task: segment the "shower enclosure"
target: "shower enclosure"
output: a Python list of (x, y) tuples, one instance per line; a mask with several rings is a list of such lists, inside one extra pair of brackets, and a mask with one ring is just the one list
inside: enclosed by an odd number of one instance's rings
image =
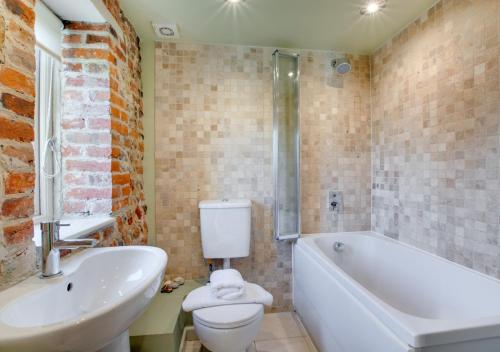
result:
[(273, 55), (273, 62), (274, 66), (273, 77), (273, 159), (274, 185), (274, 233), (277, 240), (294, 239), (300, 237), (300, 140), (299, 107), (299, 80), (300, 76), (299, 65), (299, 55), (287, 53), (276, 50)]

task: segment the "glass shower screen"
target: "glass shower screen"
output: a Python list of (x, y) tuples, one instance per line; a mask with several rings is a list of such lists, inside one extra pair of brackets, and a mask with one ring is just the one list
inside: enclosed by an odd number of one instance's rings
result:
[(273, 77), (273, 159), (274, 185), (274, 231), (275, 237), (279, 240), (294, 239), (300, 237), (300, 135), (299, 112), (299, 55), (286, 53), (276, 50), (273, 55), (273, 62), (274, 66)]

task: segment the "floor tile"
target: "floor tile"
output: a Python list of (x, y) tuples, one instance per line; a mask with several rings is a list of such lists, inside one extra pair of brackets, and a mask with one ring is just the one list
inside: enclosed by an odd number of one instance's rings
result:
[(278, 313), (268, 314), (264, 315), (261, 325), (259, 333), (256, 339), (256, 341), (279, 339), (294, 337), (300, 337), (305, 336), (304, 332), (298, 324), (293, 314), (294, 313), (287, 312), (283, 313)]
[(201, 350), (201, 343), (198, 341), (185, 341), (184, 345), (183, 352), (200, 352)]
[(292, 338), (280, 339), (272, 340), (256, 341), (257, 352), (313, 352), (309, 347), (307, 342), (305, 338), (301, 337), (296, 337)]

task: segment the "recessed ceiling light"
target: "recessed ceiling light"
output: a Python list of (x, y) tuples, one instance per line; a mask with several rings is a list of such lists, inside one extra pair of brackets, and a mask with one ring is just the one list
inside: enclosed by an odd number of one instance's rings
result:
[(361, 8), (360, 13), (363, 15), (372, 15), (380, 11), (380, 10), (386, 6), (386, 1), (384, 0), (370, 0), (365, 3), (365, 5)]
[(242, 0), (226, 0), (227, 2), (235, 4), (236, 3), (238, 3)]

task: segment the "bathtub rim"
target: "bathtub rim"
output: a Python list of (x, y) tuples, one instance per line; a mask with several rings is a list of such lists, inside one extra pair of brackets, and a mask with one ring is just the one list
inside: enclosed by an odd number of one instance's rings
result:
[(374, 316), (400, 339), (412, 347), (418, 348), (500, 337), (500, 315), (480, 318), (458, 320), (433, 319), (415, 316), (398, 310), (382, 300), (351, 277), (322, 252), (315, 239), (320, 238), (328, 238), (341, 235), (367, 236), (392, 243), (423, 255), (430, 256), (446, 265), (453, 265), (460, 270), (465, 270), (486, 279), (491, 280), (500, 285), (500, 280), (406, 243), (372, 231), (355, 231), (348, 232), (305, 234), (295, 243), (294, 247), (302, 249), (311, 259), (319, 261), (319, 265), (325, 265), (331, 276), (342, 285), (353, 298), (365, 306)]

